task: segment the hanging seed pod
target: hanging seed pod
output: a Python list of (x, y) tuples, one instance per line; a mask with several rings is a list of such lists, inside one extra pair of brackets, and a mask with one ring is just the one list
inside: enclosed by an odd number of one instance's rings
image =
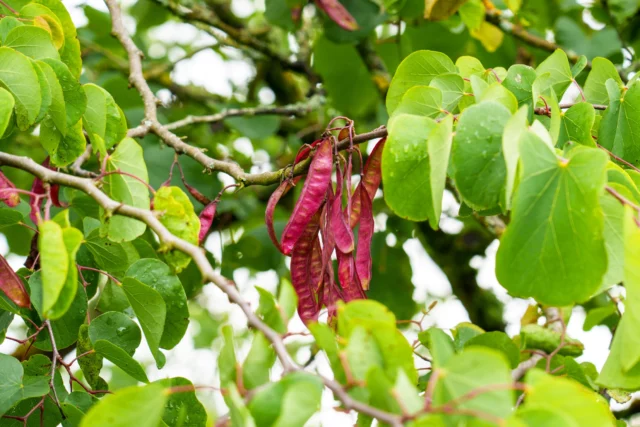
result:
[[(374, 230), (374, 220), (372, 207), (372, 203), (366, 190), (360, 190), (361, 209), (360, 222), (358, 233), (358, 245), (356, 251), (356, 269), (358, 277), (364, 290), (368, 290), (371, 278), (372, 265), (371, 250), (371, 246)], [(357, 186), (362, 189), (362, 183)]]
[(292, 181), (286, 180), (282, 182), (274, 192), (273, 192), (268, 201), (265, 213), (265, 221), (269, 237), (276, 247), (282, 252), (282, 248), (277, 238), (274, 227), (274, 214), (276, 206), (279, 201), (302, 177), (295, 177)]
[[(384, 138), (377, 143), (367, 160), (364, 167), (361, 181), (364, 188), (365, 188), (370, 200), (372, 201), (380, 185), (381, 179), (381, 164), (382, 154), (386, 138)], [(359, 184), (354, 193), (352, 199), (352, 209), (350, 217), (350, 227), (354, 229), (359, 220), (361, 208), (360, 194), (361, 188)]]
[(22, 281), (8, 264), (5, 258), (0, 255), (0, 290), (13, 302), (20, 307), (26, 308), (30, 307), (30, 299), (28, 294), (26, 291)]
[(355, 244), (352, 230), (348, 225), (343, 215), (342, 206), (342, 193), (343, 181), (341, 172), (338, 169), (337, 180), (337, 187), (336, 194), (329, 199), (331, 204), (330, 221), (330, 226), (335, 242), (337, 249), (346, 254), (351, 253), (354, 249)]
[(298, 297), (298, 312), (301, 319), (306, 324), (312, 321), (316, 321), (320, 307), (318, 306), (317, 299), (313, 285), (314, 281), (320, 280), (321, 272), (321, 268), (320, 245), (318, 240), (319, 220), (320, 216), (317, 213), (305, 229), (303, 234), (296, 244), (292, 253), (290, 267), (291, 271), (292, 283)]
[(343, 291), (344, 299), (347, 302), (358, 299), (366, 299), (366, 295), (363, 290), (359, 279), (356, 272), (355, 262), (352, 254), (345, 254), (338, 250), (337, 252), (338, 266), (338, 278)]
[(203, 245), (202, 244), (209, 231), (214, 219), (216, 212), (218, 202), (219, 201), (215, 200), (204, 207), (199, 216), (200, 224), (199, 241), (199, 245)]
[(320, 207), (324, 201), (324, 196), (328, 186), (330, 186), (333, 161), (333, 151), (330, 139), (325, 139), (319, 146), (311, 163), (309, 171), (299, 199), (296, 204), (291, 217), (284, 230), (282, 240), (282, 251), (285, 255), (289, 255), (297, 241), (303, 233), (305, 228)]
[(359, 27), (356, 20), (338, 0), (316, 0), (317, 6), (325, 12), (329, 17), (333, 21), (339, 26), (345, 30), (350, 31), (356, 31)]

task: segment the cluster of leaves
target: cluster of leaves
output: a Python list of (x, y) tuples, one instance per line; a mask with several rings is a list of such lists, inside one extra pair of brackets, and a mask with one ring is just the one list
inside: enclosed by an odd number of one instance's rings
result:
[[(85, 6), (87, 25), (77, 30), (60, 0), (0, 0), (0, 165), (0, 197), (0, 228), (12, 253), (28, 256), (24, 267), (14, 271), (12, 257), (0, 257), (0, 339), (18, 342), (14, 354), (0, 354), (0, 425), (89, 426), (203, 426), (211, 423), (211, 408), (196, 392), (214, 389), (230, 411), (217, 421), (235, 426), (302, 426), (320, 409), (323, 392), (329, 388), (344, 409), (358, 412), (358, 425), (406, 425), (616, 426), (609, 401), (627, 402), (640, 387), (640, 353), (634, 336), (640, 323), (640, 208), (640, 82), (627, 76), (635, 67), (637, 4), (615, 0), (589, 5), (590, 17), (606, 26), (596, 31), (582, 20), (586, 8), (570, 1), (366, 0), (266, 1), (266, 10), (241, 20), (228, 2), (142, 0), (129, 10), (137, 22), (135, 42), (147, 56), (140, 71), (126, 61), (140, 52), (127, 37), (115, 0), (106, 1), (113, 15)], [(176, 49), (188, 60), (202, 48), (155, 39), (153, 29), (170, 21), (170, 12), (219, 40), (208, 48), (228, 59), (230, 46), (257, 67), (253, 80), (229, 99), (171, 80)], [(416, 237), (445, 272), (472, 320), (449, 330), (423, 326), (433, 309), (413, 299), (412, 267), (402, 245)], [(535, 299), (521, 320), (520, 333), (512, 337), (503, 332), (501, 305), (476, 286), (475, 271), (468, 263), (498, 237), (496, 278), (512, 297)], [(216, 349), (218, 384), (202, 384), (180, 377), (150, 381), (167, 363), (167, 354), (188, 336), (189, 322), (195, 324), (194, 347)], [(603, 325), (615, 333), (604, 368), (579, 360), (585, 345), (565, 332), (574, 306), (587, 310), (584, 330)], [(207, 311), (201, 288), (211, 280), (245, 311), (253, 328), (243, 333)], [(231, 279), (239, 271), (278, 273), (278, 292), (255, 286), (260, 302), (254, 311), (215, 269)], [(205, 243), (212, 229), (220, 231), (221, 265)], [(464, 225), (460, 234), (439, 231), (441, 220), (455, 216)], [(306, 368), (318, 359), (328, 361), (329, 378)], [(253, 158), (235, 144), (243, 136), (258, 146)], [(608, 290), (624, 285), (624, 315)], [(276, 107), (258, 106), (261, 89), (272, 91)], [(442, 208), (448, 192), (461, 204), (457, 215)], [(173, 95), (162, 109), (154, 103), (161, 88)], [(225, 187), (212, 171), (230, 174), (238, 183)], [(156, 367), (150, 371), (143, 361), (146, 346)], [(13, 322), (25, 338), (6, 336)], [(621, 71), (623, 47), (632, 65)], [(307, 329), (293, 332), (297, 314)], [(181, 182), (172, 185), (174, 167), (179, 167)], [(361, 151), (357, 145), (387, 135)], [(553, 29), (557, 46), (543, 37)], [(221, 199), (228, 187), (243, 189)], [(246, 188), (279, 183), (274, 189)], [(184, 128), (185, 140), (170, 131)], [(310, 339), (286, 341), (297, 334)], [(258, 155), (270, 158), (265, 168)], [(331, 127), (339, 118), (346, 126)]]

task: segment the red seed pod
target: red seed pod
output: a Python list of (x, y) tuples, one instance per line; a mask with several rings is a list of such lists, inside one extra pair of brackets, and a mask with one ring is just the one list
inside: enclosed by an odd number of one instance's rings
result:
[(0, 171), (0, 202), (4, 203), (10, 207), (16, 207), (20, 202), (19, 192), (11, 190), (16, 188), (14, 184)]
[(318, 239), (319, 221), (319, 215), (315, 215), (311, 222), (306, 227), (303, 234), (296, 244), (292, 253), (290, 267), (291, 271), (292, 283), (298, 297), (298, 313), (304, 323), (306, 324), (312, 321), (317, 321), (318, 313), (320, 308), (318, 304), (314, 289), (312, 285), (319, 278), (321, 270), (320, 247)]
[[(386, 138), (382, 138), (376, 145), (368, 158), (363, 170), (362, 179), (362, 183), (372, 201), (380, 185), (381, 179), (381, 164), (382, 154)], [(360, 193), (361, 189), (359, 184), (354, 193), (352, 199), (352, 209), (350, 217), (350, 225), (353, 229), (359, 221), (361, 208)]]
[(366, 295), (363, 290), (359, 279), (356, 272), (355, 262), (352, 254), (345, 254), (338, 250), (337, 252), (338, 266), (338, 276), (345, 300), (347, 302), (358, 299), (366, 299)]
[(217, 207), (217, 201), (213, 201), (208, 204), (201, 212), (199, 216), (200, 224), (199, 241), (199, 245), (203, 245), (202, 244), (209, 231), (215, 216)]
[(342, 28), (348, 31), (354, 31), (359, 28), (355, 19), (338, 0), (316, 0), (317, 6), (324, 11), (329, 17), (332, 20)]
[(294, 161), (294, 164), (296, 164), (303, 160), (305, 160), (309, 155), (312, 149), (318, 146), (323, 140), (324, 139), (319, 139), (310, 144), (305, 144), (299, 151)]
[[(33, 222), (37, 225), (37, 213), (40, 212), (41, 206), (44, 199), (43, 196), (37, 199), (33, 196), (30, 196), (29, 204), (31, 208), (30, 217)], [(50, 184), (50, 194), (53, 205), (57, 207), (67, 207), (61, 203), (59, 199), (59, 193), (60, 187), (55, 184)], [(38, 195), (46, 195), (44, 184), (40, 178), (36, 177), (31, 188), (31, 193)], [(54, 171), (57, 169), (51, 166), (49, 156), (43, 161), (42, 166)]]
[[(358, 277), (364, 290), (368, 290), (371, 278), (372, 270), (371, 245), (374, 231), (374, 221), (372, 203), (366, 191), (360, 190), (361, 208), (360, 224), (358, 232), (358, 245), (356, 251), (356, 269)], [(357, 186), (362, 189), (362, 183)]]
[(204, 205), (209, 205), (212, 201), (200, 192), (194, 187), (190, 185), (183, 181), (183, 183), (185, 187), (192, 196), (200, 203)]
[(341, 172), (338, 170), (337, 179), (337, 188), (335, 196), (330, 196), (331, 209), (330, 214), (330, 229), (333, 235), (337, 249), (347, 254), (352, 252), (355, 246), (353, 233), (351, 228), (347, 224), (342, 209), (342, 193), (343, 181)]
[(329, 322), (337, 315), (337, 300), (344, 300), (344, 298), (341, 289), (337, 285), (334, 278), (333, 264), (328, 264), (324, 272), (323, 291), (323, 302), (328, 311)]
[(0, 290), (13, 302), (20, 307), (26, 308), (30, 307), (30, 299), (21, 280), (8, 264), (4, 257), (0, 256)]
[(282, 248), (275, 233), (274, 224), (273, 226), (275, 208), (280, 199), (302, 178), (297, 176), (293, 181), (286, 180), (282, 182), (274, 192), (273, 192), (268, 201), (265, 213), (265, 221), (268, 233), (270, 238), (276, 247), (282, 252)]
[(314, 215), (320, 208), (324, 200), (325, 193), (331, 182), (331, 175), (333, 163), (333, 153), (331, 139), (325, 139), (319, 146), (311, 163), (309, 171), (302, 190), (301, 195), (295, 206), (294, 210), (289, 221), (285, 227), (282, 239), (282, 250), (285, 255), (290, 255), (295, 244)]
[[(332, 231), (331, 225), (332, 209), (331, 203), (326, 203), (322, 209), (320, 231), (322, 239), (322, 271), (325, 272), (332, 264), (331, 257), (334, 251), (336, 245), (335, 241), (335, 237)], [(333, 196), (333, 191), (330, 185), (327, 191), (327, 197), (330, 201)], [(319, 281), (315, 288), (319, 289), (321, 285)], [(321, 280), (325, 280), (324, 275)]]

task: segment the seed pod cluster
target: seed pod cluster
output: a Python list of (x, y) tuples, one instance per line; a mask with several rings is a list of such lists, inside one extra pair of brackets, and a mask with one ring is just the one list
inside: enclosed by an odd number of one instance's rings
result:
[[(271, 240), (282, 253), (291, 257), (291, 269), (292, 283), (298, 296), (298, 313), (305, 323), (316, 321), (322, 306), (327, 307), (330, 319), (335, 316), (337, 300), (348, 301), (365, 298), (371, 278), (372, 263), (371, 256), (371, 245), (374, 229), (372, 202), (380, 183), (380, 162), (384, 140), (377, 143), (362, 172), (362, 178), (355, 191), (351, 192), (352, 155), (348, 155), (343, 166), (340, 158), (336, 155), (335, 138), (329, 135), (304, 148), (296, 158), (296, 163), (311, 155), (311, 150), (315, 150), (300, 196), (295, 205), (291, 216), (284, 229), (281, 241), (278, 241), (273, 225), (273, 215), (278, 202), (302, 177), (284, 180), (273, 193), (267, 205), (265, 220)], [(332, 258), (334, 252), (337, 259), (337, 281)], [(335, 164), (336, 182), (335, 191), (332, 178)], [(357, 227), (357, 239), (354, 233)]]

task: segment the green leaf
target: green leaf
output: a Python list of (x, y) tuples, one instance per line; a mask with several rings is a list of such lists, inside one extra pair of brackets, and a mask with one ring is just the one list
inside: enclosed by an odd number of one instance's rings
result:
[(38, 122), (42, 121), (51, 106), (52, 100), (53, 102), (51, 89), (49, 85), (48, 79), (42, 68), (38, 63), (38, 61), (32, 60), (32, 64), (35, 71), (38, 76), (41, 94), (41, 102), (40, 111), (35, 121)]
[(0, 37), (3, 45), (9, 32), (14, 28), (20, 26), (25, 25), (13, 16), (6, 16), (0, 20)]
[(565, 143), (569, 141), (576, 142), (591, 147), (596, 146), (591, 134), (591, 130), (595, 121), (595, 111), (592, 105), (586, 102), (577, 103), (567, 110), (561, 113), (561, 126), (557, 146), (560, 148), (564, 147)]
[[(54, 338), (57, 346), (62, 349), (66, 348), (76, 342), (79, 329), (86, 319), (87, 309), (87, 296), (81, 283), (76, 281), (77, 287), (74, 298), (69, 308), (61, 318), (51, 321)], [(37, 324), (42, 324), (41, 318), (43, 317), (41, 309), (43, 295), (42, 270), (33, 273), (29, 279), (29, 285), (31, 292), (31, 298), (33, 306), (37, 311), (31, 311), (28, 316)], [(36, 348), (46, 351), (51, 351), (52, 347), (48, 333), (39, 333), (33, 345)], [(29, 327), (30, 333), (35, 333), (33, 326), (29, 321)]]
[(406, 57), (398, 67), (389, 88), (386, 99), (386, 105), (389, 115), (391, 116), (400, 103), (403, 96), (412, 87), (421, 85), (428, 86), (434, 77), (443, 74), (457, 73), (456, 67), (448, 56), (439, 52), (423, 50), (424, 51), (417, 51)]
[(451, 358), (455, 353), (455, 351), (452, 338), (441, 329), (433, 327), (419, 333), (418, 338), (423, 346), (429, 349), (430, 353), (431, 353), (434, 367), (443, 367)]
[(272, 293), (260, 287), (256, 286), (255, 288), (259, 294), (259, 306), (256, 312), (262, 318), (265, 323), (277, 332), (284, 334), (287, 330), (287, 326), (284, 321), (283, 317)]
[(122, 287), (139, 321), (150, 349), (156, 361), (156, 364), (159, 369), (163, 367), (166, 360), (164, 356), (159, 350), (159, 344), (163, 333), (166, 316), (166, 305), (161, 295), (155, 290), (136, 279), (127, 276), (122, 283)]
[(456, 351), (462, 351), (466, 343), (473, 338), (474, 338), (486, 332), (483, 329), (476, 325), (472, 323), (468, 322), (460, 322), (456, 327), (451, 330), (454, 340), (453, 344)]
[(224, 397), (225, 403), (229, 409), (231, 427), (256, 427), (255, 422), (246, 406), (243, 399), (238, 392), (236, 385), (232, 383), (228, 387), (227, 392)]
[(515, 196), (511, 223), (503, 236), (496, 258), (496, 274), (499, 281), (512, 295), (520, 297), (532, 297), (545, 304), (563, 306), (586, 300), (598, 289), (607, 266), (603, 235), (603, 214), (598, 200), (605, 184), (605, 169), (608, 159), (604, 151), (580, 146), (569, 152), (569, 159), (557, 158), (554, 152), (541, 140), (523, 139), (520, 144), (522, 171), (521, 180)]
[(36, 65), (42, 72), (46, 78), (51, 96), (51, 102), (48, 108), (47, 113), (58, 131), (58, 132), (65, 136), (67, 132), (67, 124), (66, 107), (63, 89), (53, 68), (48, 64), (42, 61), (36, 61)]
[(550, 73), (550, 83), (557, 97), (561, 98), (565, 91), (573, 80), (573, 76), (566, 53), (562, 49), (558, 49), (543, 61), (536, 69), (537, 76), (540, 76), (546, 73)]
[(526, 105), (528, 108), (528, 120), (532, 121), (534, 112), (533, 91), (533, 84), (537, 76), (535, 70), (527, 65), (517, 64), (509, 68), (506, 78), (503, 80), (502, 85), (514, 94), (518, 102), (518, 106), (521, 107)]
[(103, 357), (94, 351), (93, 353), (87, 353), (95, 349), (94, 348), (89, 337), (89, 329), (88, 325), (82, 325), (79, 331), (76, 351), (77, 355), (86, 354), (78, 359), (78, 363), (85, 378), (93, 390), (103, 389), (104, 390), (107, 385), (105, 381), (99, 376), (103, 365)]
[[(117, 146), (115, 150), (108, 158), (106, 168), (107, 172), (115, 172), (120, 171), (137, 176), (139, 180), (132, 177), (115, 173), (104, 178), (104, 192), (115, 200), (131, 206), (143, 209), (149, 209), (150, 205), (149, 190), (143, 182), (148, 182), (148, 174), (143, 155), (143, 150), (137, 142), (130, 138), (125, 138)], [(103, 230), (112, 241), (117, 242), (130, 241), (140, 236), (146, 230), (146, 225), (140, 221), (119, 215), (112, 216), (103, 212)]]
[(323, 84), (335, 107), (351, 117), (360, 117), (375, 111), (376, 106), (379, 101), (379, 93), (365, 64), (357, 52), (355, 46), (337, 44), (329, 40), (326, 36), (321, 36), (315, 43), (313, 52), (314, 58), (314, 68), (323, 80)]
[(268, 383), (270, 378), (270, 371), (276, 359), (276, 355), (270, 343), (261, 332), (257, 331), (254, 334), (253, 342), (242, 367), (243, 383), (246, 388), (250, 390)]
[[(161, 187), (156, 193), (154, 199), (154, 210), (161, 213), (160, 220), (165, 227), (174, 235), (197, 246), (200, 227), (200, 222), (198, 217), (195, 213), (194, 208), (188, 197), (179, 187), (172, 186), (170, 187)], [(178, 250), (172, 249), (165, 253), (165, 258), (170, 266), (178, 273), (188, 266), (191, 261), (190, 256)]]
[(152, 384), (141, 387), (131, 387), (118, 391), (114, 394), (106, 396), (96, 405), (91, 408), (81, 422), (80, 427), (128, 427), (132, 426), (143, 427), (157, 427), (161, 421), (165, 403), (169, 396), (165, 389), (159, 384)]
[(75, 298), (78, 287), (78, 272), (75, 261), (77, 253), (83, 240), (83, 234), (79, 230), (72, 227), (67, 227), (62, 229), (63, 242), (67, 253), (69, 266), (65, 281), (59, 296), (50, 310), (44, 310), (45, 317), (53, 320), (61, 318), (65, 314), (72, 304)]
[(575, 79), (585, 68), (588, 64), (588, 59), (585, 55), (581, 55), (576, 63), (572, 66), (571, 70), (573, 78)]
[[(525, 378), (525, 383), (529, 386), (526, 392), (526, 397), (522, 409), (549, 409), (561, 413), (564, 417), (574, 421), (572, 425), (585, 426), (591, 425), (596, 426), (615, 426), (615, 420), (605, 399), (595, 392), (574, 381), (564, 378), (551, 376), (539, 370), (530, 370)], [(572, 399), (566, 399), (569, 395)]]
[(44, 221), (39, 224), (38, 246), (40, 254), (40, 262), (42, 274), (42, 283), (43, 287), (41, 313), (48, 313), (55, 304), (59, 297), (65, 284), (69, 269), (70, 264), (68, 252), (60, 249), (65, 247), (63, 233), (63, 229), (56, 223), (52, 221)]
[(127, 125), (125, 116), (115, 102), (112, 96), (105, 90), (93, 84), (87, 84), (83, 86), (87, 99), (87, 106), (83, 118), (83, 123), (94, 148), (94, 151), (99, 150), (102, 155), (106, 155), (106, 151), (126, 137), (127, 129)]
[[(604, 216), (604, 228), (603, 232), (607, 256), (607, 271), (603, 278), (601, 290), (607, 289), (623, 281), (624, 255), (624, 206), (613, 196), (607, 192), (600, 197), (600, 204), (602, 208)], [(610, 181), (608, 185), (624, 197), (635, 202), (636, 198), (628, 188), (615, 182)]]
[(136, 323), (123, 313), (115, 312), (108, 312), (99, 316), (92, 320), (89, 326), (89, 337), (93, 343), (99, 340), (106, 340), (121, 348), (129, 355), (133, 355), (136, 349), (140, 345), (141, 339), (140, 330)]
[[(501, 353), (486, 348), (472, 347), (466, 349), (462, 352), (451, 357), (443, 367), (437, 369), (439, 379), (436, 384), (433, 400), (435, 406), (442, 405), (461, 397), (474, 390), (481, 388), (489, 388), (493, 386), (508, 385), (512, 383), (510, 367), (506, 359)], [(515, 403), (515, 394), (513, 390), (495, 387), (496, 389), (482, 393), (471, 399), (460, 402), (457, 408), (466, 410), (479, 411), (501, 418), (505, 418), (510, 414)]]
[(290, 319), (292, 319), (295, 313), (297, 308), (298, 300), (297, 295), (290, 281), (285, 278), (282, 278), (280, 283), (278, 299), (278, 304), (285, 324), (288, 324)]
[(20, 130), (27, 130), (35, 121), (39, 114), (42, 99), (38, 77), (31, 61), (24, 55), (10, 48), (4, 47), (0, 47), (0, 82), (4, 88), (8, 90), (13, 96), (15, 100), (15, 108), (17, 125)]
[[(166, 402), (162, 419), (167, 426), (205, 426), (207, 422), (207, 412), (196, 396), (195, 389), (192, 391), (182, 391), (170, 394)], [(176, 387), (177, 388), (182, 388), (193, 385), (190, 381), (181, 377), (169, 378), (156, 381), (152, 384), (158, 384), (166, 388)]]
[(55, 125), (53, 118), (47, 118), (42, 122), (40, 130), (40, 141), (49, 154), (53, 165), (60, 167), (68, 166), (70, 164), (83, 154), (86, 148), (86, 141), (82, 129), (82, 122), (79, 121), (73, 125), (69, 126), (65, 135), (59, 132)]
[(511, 339), (503, 332), (497, 331), (484, 333), (472, 338), (465, 343), (465, 348), (476, 346), (481, 346), (490, 348), (502, 352), (506, 357), (510, 364), (511, 368), (516, 368), (520, 361), (520, 351)]
[(49, 65), (53, 70), (57, 77), (63, 92), (65, 107), (67, 128), (71, 127), (79, 121), (84, 113), (87, 105), (87, 98), (81, 85), (71, 72), (65, 63), (51, 59), (43, 59), (42, 61)]
[(142, 259), (132, 264), (126, 272), (126, 276), (136, 279), (159, 293), (163, 300), (166, 308), (166, 317), (164, 323), (162, 336), (159, 342), (159, 348), (172, 349), (179, 343), (186, 332), (189, 322), (189, 311), (187, 303), (187, 299), (180, 279), (176, 276), (166, 264), (156, 259)]
[(438, 124), (426, 117), (401, 114), (391, 119), (389, 125), (389, 136), (384, 148), (382, 164), (382, 176), (385, 189), (385, 201), (395, 213), (404, 218), (416, 221), (429, 220), (431, 227), (436, 229), (440, 220), (442, 197), (444, 190), (452, 138), (452, 119), (449, 115)]
[(111, 362), (133, 378), (144, 383), (148, 383), (149, 381), (146, 375), (144, 368), (123, 349), (104, 339), (100, 339), (92, 343), (96, 352)]
[(7, 35), (4, 44), (6, 46), (14, 49), (19, 52), (36, 60), (50, 58), (48, 59), (59, 60), (60, 58), (58, 52), (53, 43), (50, 33), (44, 29), (34, 26), (29, 26), (25, 25), (13, 28)]
[(465, 202), (475, 210), (483, 210), (497, 208), (501, 195), (504, 190), (506, 174), (506, 167), (502, 152), (502, 137), (504, 128), (511, 116), (508, 110), (502, 105), (495, 102), (487, 102), (473, 105), (463, 112), (459, 119), (455, 137), (453, 138), (452, 157), (453, 176), (457, 188)]
[(320, 402), (322, 396), (323, 386), (318, 377), (304, 373), (295, 373), (286, 376), (282, 381), (285, 385), (286, 389), (281, 403), (279, 416), (273, 425), (275, 427), (295, 427), (305, 425), (309, 418), (320, 409)]
[(4, 415), (14, 404), (24, 399), (46, 395), (50, 391), (47, 377), (36, 377), (24, 376), (24, 370), (22, 364), (14, 357), (0, 353), (0, 416)]
[(443, 74), (433, 78), (429, 86), (439, 89), (442, 93), (442, 108), (447, 111), (450, 112), (454, 111), (460, 100), (465, 95), (464, 88), (464, 80), (459, 74)]
[(598, 132), (598, 143), (610, 151), (635, 165), (640, 165), (640, 129), (634, 124), (640, 121), (640, 83), (636, 82), (632, 84), (627, 91), (623, 93), (617, 82), (611, 79), (605, 84), (609, 95), (609, 106), (604, 112)]
[(407, 90), (398, 106), (394, 111), (394, 116), (401, 114), (410, 114), (420, 116), (424, 116), (432, 118), (436, 118), (442, 112), (441, 107), (443, 101), (442, 93), (438, 88), (427, 86), (414, 86)]
[(11, 93), (4, 89), (5, 88), (0, 88), (0, 137), (2, 137), (9, 126), (15, 105), (15, 101)]
[(519, 160), (519, 142), (522, 136), (527, 130), (527, 118), (529, 108), (525, 105), (518, 110), (508, 121), (505, 125), (502, 140), (502, 150), (505, 162), (506, 170), (506, 182), (502, 204), (506, 210), (511, 210), (512, 196), (516, 183)]
[(598, 57), (593, 59), (591, 71), (589, 73), (584, 86), (584, 94), (587, 102), (594, 104), (609, 105), (609, 99), (608, 91), (606, 87), (606, 83), (609, 79), (613, 79), (620, 87), (623, 84), (615, 66), (607, 58)]
[(220, 383), (223, 387), (227, 387), (228, 385), (235, 384), (237, 373), (236, 367), (238, 362), (236, 358), (233, 335), (233, 328), (229, 325), (224, 325), (221, 330), (224, 340), (224, 344), (220, 352), (218, 359), (218, 366), (220, 378)]
[(518, 108), (518, 101), (513, 93), (506, 88), (501, 84), (496, 82), (487, 87), (476, 101), (478, 103), (483, 102), (494, 101), (499, 103), (506, 107), (511, 113), (515, 113)]
[(630, 206), (625, 206), (624, 211), (624, 283), (626, 291), (625, 310), (616, 330), (611, 346), (611, 351), (597, 381), (598, 384), (611, 388), (618, 388), (628, 390), (635, 390), (640, 388), (640, 340), (636, 333), (637, 328), (640, 323), (640, 270), (638, 265), (640, 252), (640, 229), (636, 222), (636, 213)]

